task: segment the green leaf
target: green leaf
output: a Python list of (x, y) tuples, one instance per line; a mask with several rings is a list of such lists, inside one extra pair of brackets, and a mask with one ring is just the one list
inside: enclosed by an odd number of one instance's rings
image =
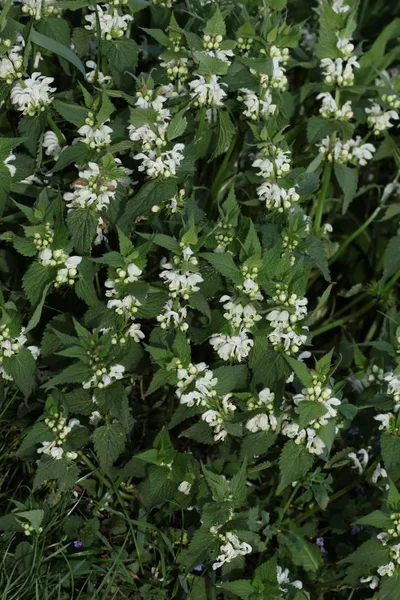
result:
[(63, 169), (72, 163), (82, 166), (88, 162), (93, 158), (93, 151), (85, 144), (81, 142), (76, 143), (76, 144), (66, 147), (64, 151), (60, 155), (60, 156), (52, 170), (53, 173), (57, 172)]
[(26, 332), (28, 332), (36, 327), (39, 323), (44, 304), (47, 294), (52, 284), (48, 283), (43, 290), (41, 299), (36, 307), (34, 312), (30, 319), (26, 328)]
[(289, 356), (285, 355), (287, 361), (297, 377), (305, 387), (310, 387), (312, 384), (312, 378), (310, 373), (307, 367), (304, 362), (295, 359)]
[(384, 254), (384, 267), (383, 280), (385, 281), (392, 277), (396, 272), (400, 270), (400, 236), (396, 235), (390, 239), (386, 247)]
[(400, 585), (400, 574), (397, 572), (392, 576), (388, 578), (384, 578), (379, 589), (379, 600), (398, 600), (399, 591)]
[(290, 440), (285, 445), (279, 459), (280, 475), (280, 483), (277, 490), (277, 494), (279, 494), (289, 485), (293, 482), (298, 480), (304, 477), (312, 467), (315, 458), (301, 445), (296, 444), (294, 441)]
[(225, 37), (226, 33), (226, 28), (222, 14), (218, 7), (217, 7), (212, 17), (208, 20), (204, 29), (204, 34), (214, 37), (219, 36)]
[(36, 445), (45, 441), (50, 441), (54, 440), (54, 434), (47, 425), (43, 422), (38, 422), (33, 425), (28, 431), (25, 436), (16, 454), (18, 456), (24, 456), (25, 454), (29, 454)]
[(386, 514), (379, 510), (376, 510), (369, 514), (356, 521), (357, 524), (368, 525), (381, 529), (387, 530), (392, 524), (392, 522), (389, 515)]
[(38, 531), (43, 521), (45, 513), (43, 509), (31, 509), (33, 510), (18, 512), (14, 514), (19, 517), (28, 520), (35, 530)]
[(42, 47), (59, 56), (63, 58), (72, 64), (85, 76), (86, 72), (84, 67), (81, 61), (75, 53), (71, 49), (67, 47), (55, 40), (40, 33), (39, 33), (32, 29), (30, 35), (30, 40), (35, 44)]
[(18, 353), (10, 357), (3, 357), (3, 366), (6, 373), (12, 377), (15, 383), (25, 396), (29, 396), (34, 388), (35, 380), (36, 363), (30, 351), (26, 348), (22, 348)]
[(344, 563), (350, 563), (360, 565), (366, 568), (366, 569), (376, 567), (389, 563), (389, 553), (388, 548), (383, 546), (379, 540), (375, 537), (366, 541), (352, 553), (340, 561), (339, 564)]
[(301, 429), (306, 428), (312, 421), (317, 420), (327, 414), (327, 410), (324, 405), (318, 402), (312, 401), (302, 401), (298, 406), (297, 410), (299, 414), (299, 425)]
[(385, 433), (380, 437), (381, 450), (384, 463), (385, 467), (388, 471), (392, 470), (400, 464), (400, 437), (394, 436), (389, 433)]
[(49, 389), (58, 385), (74, 383), (83, 383), (87, 381), (91, 378), (92, 374), (92, 370), (89, 366), (82, 363), (75, 363), (65, 368), (59, 373), (52, 378), (43, 385), (44, 389)]
[(76, 252), (80, 255), (90, 255), (93, 239), (96, 233), (98, 218), (96, 214), (89, 209), (73, 209), (68, 213), (67, 220), (67, 224)]
[(34, 490), (51, 480), (56, 480), (60, 491), (65, 491), (74, 488), (79, 476), (79, 470), (75, 463), (74, 465), (63, 459), (55, 460), (51, 458), (44, 457), (40, 460), (33, 484)]
[[(57, 99), (53, 101), (53, 105), (55, 109), (65, 120), (79, 128), (84, 124), (88, 113), (88, 109), (82, 106), (61, 101)], [(75, 145), (70, 147), (71, 149), (76, 147)]]
[(241, 273), (239, 269), (236, 265), (231, 254), (229, 253), (202, 253), (202, 257), (208, 262), (220, 273), (225, 277), (232, 281), (233, 283), (240, 284), (243, 278)]
[(189, 548), (184, 560), (185, 560), (186, 568), (189, 570), (193, 569), (195, 566), (209, 559), (213, 554), (213, 550), (218, 547), (218, 538), (214, 535), (207, 531), (200, 529), (195, 532), (189, 544)]
[(169, 37), (161, 30), (160, 29), (156, 29), (142, 28), (145, 32), (156, 40), (161, 45), (167, 47), (169, 47), (171, 44)]
[(295, 565), (303, 568), (307, 571), (315, 572), (319, 569), (323, 562), (320, 550), (315, 545), (308, 542), (301, 536), (296, 534), (291, 533), (287, 540), (292, 560)]
[(123, 37), (123, 38), (106, 42), (102, 44), (102, 51), (109, 61), (109, 66), (115, 82), (118, 88), (123, 90), (132, 86), (134, 80), (126, 73), (135, 74), (138, 58), (138, 46), (134, 40), (129, 38)]
[(177, 192), (177, 185), (173, 180), (161, 181), (156, 180), (145, 183), (141, 188), (138, 194), (131, 199), (130, 200), (125, 210), (123, 217), (119, 220), (118, 224), (121, 229), (125, 231), (133, 226), (134, 221), (136, 217), (141, 216), (149, 212), (154, 205), (163, 203), (171, 199)]
[(180, 136), (185, 132), (187, 125), (187, 120), (184, 115), (186, 109), (183, 109), (176, 114), (170, 122), (167, 129), (167, 137), (169, 141), (170, 141)]
[(125, 448), (126, 434), (125, 429), (121, 423), (113, 423), (96, 428), (93, 434), (93, 439), (95, 450), (100, 462), (101, 468), (107, 472), (114, 462)]
[(254, 588), (249, 580), (235, 580), (237, 581), (223, 583), (219, 585), (222, 589), (236, 595), (243, 600), (248, 600), (250, 596), (254, 591)]
[(218, 381), (215, 388), (219, 395), (224, 395), (232, 391), (239, 391), (246, 389), (248, 380), (248, 370), (246, 365), (237, 365), (233, 366), (225, 366), (217, 368), (213, 371), (214, 377), (217, 377)]
[(346, 213), (351, 201), (352, 201), (356, 194), (358, 185), (358, 173), (356, 168), (352, 168), (345, 165), (339, 164), (334, 164), (334, 172), (337, 180), (344, 194), (344, 201), (342, 209), (342, 214)]

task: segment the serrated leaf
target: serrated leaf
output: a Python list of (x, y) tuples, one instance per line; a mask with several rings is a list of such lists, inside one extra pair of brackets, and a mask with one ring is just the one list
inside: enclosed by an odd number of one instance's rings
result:
[(280, 483), (276, 492), (279, 494), (291, 483), (300, 479), (306, 475), (312, 466), (315, 458), (306, 450), (304, 446), (296, 444), (294, 441), (290, 440), (285, 445), (279, 459), (280, 477)]
[(381, 450), (384, 463), (385, 467), (388, 471), (392, 470), (400, 464), (400, 437), (398, 437), (389, 433), (385, 433), (380, 437)]
[(344, 194), (344, 200), (342, 210), (342, 214), (346, 213), (349, 206), (356, 194), (358, 185), (358, 173), (356, 168), (352, 168), (345, 165), (339, 164), (334, 164), (334, 172), (337, 180)]
[(30, 351), (26, 348), (22, 348), (19, 352), (10, 357), (3, 357), (3, 368), (8, 375), (12, 377), (15, 383), (25, 396), (29, 396), (34, 388), (35, 380), (36, 363)]
[(73, 209), (68, 213), (67, 220), (67, 224), (76, 252), (80, 255), (90, 255), (93, 239), (96, 233), (98, 218), (96, 214), (89, 209)]
[(100, 462), (101, 468), (105, 471), (107, 471), (125, 448), (126, 434), (124, 427), (121, 423), (110, 423), (110, 424), (99, 427), (93, 433), (93, 439), (95, 450)]

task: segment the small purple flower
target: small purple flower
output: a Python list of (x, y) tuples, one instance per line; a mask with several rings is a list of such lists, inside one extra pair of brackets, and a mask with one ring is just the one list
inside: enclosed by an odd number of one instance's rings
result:
[(355, 436), (355, 437), (359, 436), (359, 427), (357, 426), (353, 427), (350, 427), (348, 431), (349, 435)]
[(82, 540), (78, 539), (73, 542), (73, 544), (75, 549), (81, 549), (84, 545)]
[(200, 564), (194, 567), (194, 571), (201, 573), (204, 569), (204, 564)]
[(356, 495), (359, 496), (363, 496), (365, 494), (365, 490), (363, 486), (359, 485), (357, 485), (354, 489)]
[(317, 539), (316, 537), (315, 543), (320, 550), (321, 554), (323, 555), (327, 554), (327, 551), (325, 549), (324, 544), (324, 540), (322, 537), (318, 537)]
[(353, 525), (351, 529), (351, 535), (356, 535), (362, 531), (363, 530), (363, 526), (361, 525)]

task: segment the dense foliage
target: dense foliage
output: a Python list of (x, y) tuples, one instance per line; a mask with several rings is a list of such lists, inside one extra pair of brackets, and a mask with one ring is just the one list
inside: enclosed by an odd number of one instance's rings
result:
[(400, 316), (395, 305), (400, 275), (398, 109), (400, 105), (400, 19), (395, 18), (396, 1), (319, 0), (312, 8), (306, 0), (185, 0), (115, 0), (106, 5), (92, 0), (3, 0), (0, 21), (0, 192), (2, 289), (0, 293), (1, 549), (0, 591), (2, 600), (187, 599), (399, 600), (400, 576)]

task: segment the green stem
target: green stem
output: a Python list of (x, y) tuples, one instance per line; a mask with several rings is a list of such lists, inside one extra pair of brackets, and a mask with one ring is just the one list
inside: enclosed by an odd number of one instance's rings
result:
[(318, 198), (317, 202), (315, 219), (314, 224), (314, 230), (317, 236), (320, 234), (321, 228), (321, 224), (324, 207), (325, 200), (330, 181), (332, 169), (332, 165), (330, 163), (326, 163), (324, 169), (322, 182), (322, 186)]
[(65, 146), (65, 139), (63, 135), (53, 119), (50, 114), (47, 114), (47, 122), (49, 126), (55, 134), (61, 146)]
[(225, 179), (227, 172), (231, 169), (232, 165), (236, 162), (237, 158), (240, 153), (242, 144), (242, 135), (239, 131), (233, 139), (220, 167), (217, 175), (211, 188), (211, 192), (210, 194), (212, 199), (216, 198)]
[(355, 231), (351, 234), (330, 259), (328, 264), (330, 265), (334, 263), (344, 252), (348, 245), (352, 243), (377, 217), (381, 210), (381, 206), (378, 206), (375, 210), (365, 222)]
[(200, 112), (200, 118), (198, 127), (196, 132), (195, 139), (198, 140), (202, 137), (206, 119), (206, 109), (207, 108), (203, 107)]
[(299, 482), (294, 488), (287, 501), (283, 508), (280, 518), (279, 518), (277, 526), (279, 527), (282, 522), (285, 515), (290, 506), (294, 499), (300, 487), (300, 486)]

